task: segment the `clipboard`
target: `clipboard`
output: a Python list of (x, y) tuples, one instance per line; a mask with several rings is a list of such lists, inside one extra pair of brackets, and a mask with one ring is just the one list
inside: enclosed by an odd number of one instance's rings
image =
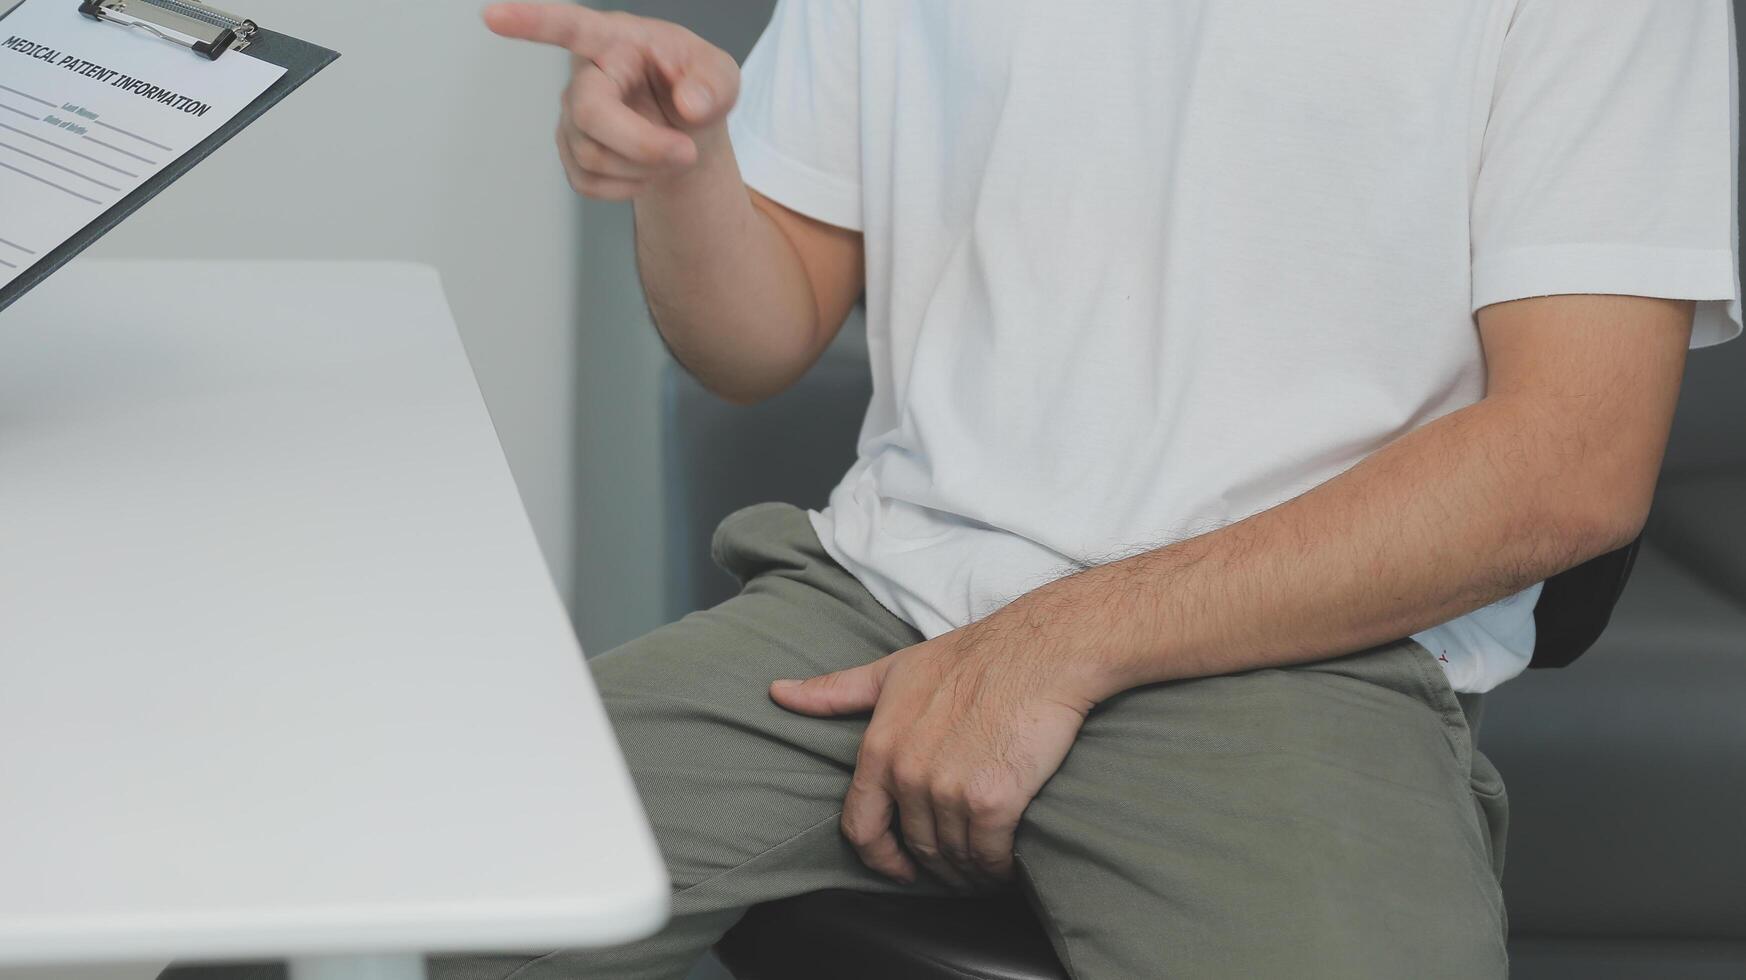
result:
[[(340, 57), (335, 51), (270, 30), (197, 0), (62, 0), (88, 18), (106, 23), (115, 29), (136, 31), (140, 43), (173, 43), (189, 48), (189, 56), (214, 61), (238, 51), (286, 69), (280, 79), (205, 140), (169, 164), (64, 242), (41, 257), (27, 271), (0, 289), (1, 312), (91, 245)], [(0, 14), (2, 26), (10, 11)]]

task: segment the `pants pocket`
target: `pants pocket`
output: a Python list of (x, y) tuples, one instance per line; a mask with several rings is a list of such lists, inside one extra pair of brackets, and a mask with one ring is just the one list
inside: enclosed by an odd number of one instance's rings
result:
[(744, 585), (771, 564), (793, 564), (797, 547), (811, 537), (810, 524), (804, 511), (792, 505), (780, 502), (765, 502), (742, 508), (730, 514), (720, 522), (712, 536), (710, 551), (713, 562)]
[(1475, 752), (1471, 782), (1476, 808), (1482, 824), (1487, 832), (1493, 873), (1501, 884), (1504, 875), (1509, 817), (1508, 793), (1501, 774), (1483, 753)]
[(1404, 652), (1418, 673), (1425, 701), (1440, 715), (1460, 770), (1471, 778), (1475, 753), (1475, 734), (1467, 713), (1446, 675), (1430, 651), (1415, 641), (1408, 639), (1400, 642)]
[(1306, 664), (1290, 669), (1347, 678), (1392, 692), (1430, 710), (1441, 726), (1457, 772), (1464, 781), (1471, 772), (1473, 747), (1472, 732), (1460, 700), (1432, 654), (1413, 640), (1403, 639), (1337, 658)]

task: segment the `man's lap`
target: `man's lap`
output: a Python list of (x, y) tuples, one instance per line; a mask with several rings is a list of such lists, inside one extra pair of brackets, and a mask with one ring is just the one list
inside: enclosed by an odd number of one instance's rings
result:
[[(1302, 975), (1320, 962), (1330, 975), (1482, 975), (1503, 972), (1502, 911), (1487, 814), (1501, 818), (1501, 800), (1476, 807), (1475, 780), (1496, 791), (1488, 764), (1475, 759), (1465, 714), (1428, 653), (1404, 641), (1326, 663), (1136, 689), (1096, 708), (1064, 764), (1028, 810), (1017, 837), (1021, 867), (1065, 958), (1080, 977), (1192, 974), (1280, 965)], [(598, 681), (672, 865), (680, 916), (833, 887), (904, 891), (862, 868), (835, 828), (865, 720), (804, 718), (778, 709), (765, 694), (773, 678), (809, 676), (866, 663), (919, 639), (824, 556), (800, 511), (767, 506), (735, 516), (717, 537), (717, 557), (749, 583), (742, 596), (595, 661)], [(773, 860), (764, 856), (772, 846), (796, 850)], [(761, 860), (764, 881), (746, 880)]]

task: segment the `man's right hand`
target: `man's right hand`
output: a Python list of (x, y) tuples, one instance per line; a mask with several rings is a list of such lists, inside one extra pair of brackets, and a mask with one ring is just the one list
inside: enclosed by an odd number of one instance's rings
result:
[(485, 10), (486, 25), (498, 35), (561, 47), (572, 54), (574, 72), (565, 94), (557, 141), (570, 183), (578, 193), (596, 199), (623, 200), (637, 197), (662, 182), (698, 166), (710, 153), (726, 148), (725, 117), (739, 96), (739, 68), (731, 56), (680, 26), (660, 20), (599, 11), (571, 4), (501, 3)]

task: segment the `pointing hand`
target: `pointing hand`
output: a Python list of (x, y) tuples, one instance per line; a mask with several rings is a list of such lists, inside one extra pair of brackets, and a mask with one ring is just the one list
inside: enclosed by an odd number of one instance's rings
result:
[(558, 142), (566, 173), (576, 192), (597, 199), (620, 200), (637, 197), (658, 183), (695, 167), (711, 149), (725, 144), (725, 117), (739, 96), (739, 68), (731, 56), (677, 24), (627, 14), (603, 12), (572, 4), (500, 3), (485, 10), (487, 27), (501, 36), (561, 47), (571, 53), (574, 71), (564, 95)]

